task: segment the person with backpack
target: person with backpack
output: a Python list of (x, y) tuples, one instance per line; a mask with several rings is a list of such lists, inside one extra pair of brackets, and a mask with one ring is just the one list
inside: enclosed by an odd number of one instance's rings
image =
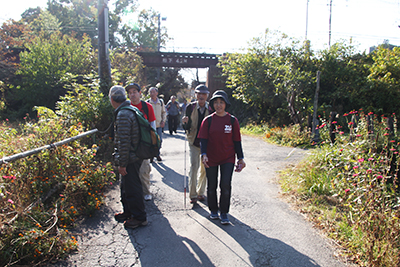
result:
[[(240, 172), (246, 165), (244, 161), (244, 157), (241, 142), (241, 138), (239, 122), (236, 118), (224, 110), (230, 106), (227, 94), (222, 89), (215, 92), (210, 100), (210, 105), (214, 107), (215, 112), (204, 119), (201, 125), (198, 137), (201, 141), (201, 154), (202, 162), (206, 168), (207, 184), (207, 192), (208, 206), (211, 213), (210, 216), (211, 220), (220, 218), (222, 224), (230, 224), (228, 216), (230, 205), (232, 176), (235, 165), (235, 154), (238, 160), (235, 171)], [(218, 176), (218, 170), (220, 173), (220, 201), (218, 206), (217, 194)], [(220, 216), (217, 212), (220, 211)]]
[[(165, 105), (162, 99), (158, 98), (158, 89), (155, 87), (152, 87), (149, 89), (150, 97), (151, 98), (146, 101), (152, 105), (155, 115), (156, 121), (156, 131), (160, 138), (160, 139), (162, 143), (162, 130), (165, 125), (166, 119), (166, 114)], [(161, 154), (157, 155), (157, 161), (162, 161), (160, 155)], [(150, 159), (151, 164), (153, 161), (153, 159)]]
[(178, 102), (176, 100), (176, 96), (173, 95), (170, 97), (170, 101), (166, 104), (166, 108), (168, 112), (168, 128), (171, 136), (173, 133), (177, 133), (178, 123), (179, 125), (180, 106)]
[[(149, 121), (153, 129), (156, 129), (156, 119), (153, 108), (151, 104), (141, 100), (141, 88), (139, 84), (135, 83), (131, 83), (124, 87), (131, 101), (131, 105), (138, 108), (142, 113), (145, 118)], [(144, 159), (141, 166), (139, 175), (143, 186), (144, 198), (147, 201), (151, 201), (152, 197), (150, 190), (150, 171), (151, 173), (150, 159)]]
[(127, 99), (125, 89), (120, 86), (112, 86), (109, 91), (109, 97), (111, 105), (114, 109), (115, 121), (114, 138), (115, 146), (114, 160), (121, 178), (121, 200), (123, 208), (123, 212), (114, 214), (115, 219), (119, 222), (124, 222), (125, 228), (135, 228), (141, 226), (147, 225), (147, 216), (145, 211), (145, 207), (143, 199), (143, 190), (139, 175), (139, 170), (143, 161), (135, 154), (135, 149), (139, 143), (140, 137), (140, 133), (138, 121), (134, 113), (128, 109), (124, 109), (125, 106), (130, 106), (130, 101)]
[(204, 85), (198, 85), (195, 89), (195, 95), (197, 100), (188, 104), (185, 111), (185, 115), (182, 119), (183, 128), (186, 132), (187, 139), (189, 144), (190, 161), (189, 180), (189, 191), (190, 203), (195, 204), (199, 201), (205, 201), (206, 176), (206, 172), (203, 164), (201, 164), (200, 153), (200, 140), (197, 136), (201, 125), (202, 120), (212, 112), (207, 100), (209, 93), (208, 88)]

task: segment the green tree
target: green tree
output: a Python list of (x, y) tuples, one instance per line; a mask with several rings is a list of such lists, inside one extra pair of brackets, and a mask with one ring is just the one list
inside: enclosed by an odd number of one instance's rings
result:
[[(300, 80), (296, 80), (301, 72), (300, 64), (295, 65), (292, 61), (300, 51), (293, 48), (297, 43), (286, 35), (278, 32), (271, 33), (267, 30), (262, 37), (255, 38), (249, 43), (250, 47), (245, 54), (240, 53), (228, 54), (220, 59), (220, 65), (225, 76), (227, 76), (227, 86), (232, 89), (232, 96), (250, 105), (256, 112), (255, 117), (257, 121), (265, 121), (280, 124), (285, 124), (289, 122), (288, 109), (288, 92), (290, 87), (294, 88)], [(297, 87), (299, 91), (302, 88)], [(292, 79), (289, 82), (288, 78)]]
[(398, 104), (400, 101), (400, 48), (396, 47), (391, 50), (380, 45), (371, 55), (372, 63), (368, 65), (369, 74), (367, 78), (369, 85), (363, 88), (359, 95), (359, 99), (362, 100), (362, 104), (371, 111), (380, 114), (388, 116), (394, 113), (400, 114), (400, 109)]
[(135, 82), (142, 85), (145, 83), (144, 66), (142, 62), (142, 58), (136, 54), (136, 52), (132, 49), (126, 49), (128, 50), (120, 49), (115, 49), (110, 55), (110, 59), (111, 63), (113, 80), (114, 80), (116, 84), (125, 85), (130, 82)]
[[(98, 34), (97, 27), (98, 29), (97, 21), (98, 11), (97, 6), (98, 0), (49, 0), (48, 3), (47, 10), (60, 21), (62, 30), (61, 33), (71, 35), (73, 32), (77, 38), (82, 38), (85, 34), (91, 37), (93, 47), (97, 47), (97, 38)], [(109, 16), (109, 39), (111, 48), (116, 47), (120, 45), (116, 35), (121, 22), (121, 16), (124, 10), (128, 8), (135, 9), (135, 0), (117, 0), (113, 2), (113, 8), (110, 7)]]
[(30, 24), (31, 29), (37, 34), (43, 34), (43, 36), (48, 38), (53, 34), (59, 33), (61, 29), (61, 24), (58, 19), (49, 12), (47, 11), (41, 11), (37, 18), (33, 19), (31, 23)]
[[(124, 24), (119, 32), (122, 37), (121, 44), (127, 47), (135, 48), (139, 51), (157, 51), (158, 47), (158, 18), (159, 14), (152, 9), (148, 10), (143, 10), (139, 13), (138, 17), (138, 21), (134, 25)], [(165, 45), (166, 41), (168, 40), (168, 36), (166, 32), (166, 28), (162, 27), (160, 30), (160, 46)]]
[(354, 46), (342, 42), (333, 44), (329, 49), (321, 50), (318, 54), (318, 60), (316, 64), (321, 73), (321, 79), (319, 97), (319, 104), (326, 107), (326, 111), (334, 111), (342, 114), (347, 111), (362, 108), (363, 103), (359, 101), (359, 93), (365, 86), (366, 79), (368, 72), (364, 65), (365, 65), (367, 59), (365, 55), (357, 53), (357, 52)]
[(94, 57), (90, 42), (90, 38), (84, 36), (82, 41), (71, 36), (58, 34), (53, 34), (48, 38), (38, 37), (34, 39), (32, 43), (26, 45), (27, 51), (20, 53), (21, 63), (17, 74), (21, 75), (21, 83), (17, 91), (16, 100), (19, 105), (15, 107), (19, 114), (24, 114), (32, 111), (33, 106), (44, 106), (54, 109), (55, 102), (59, 99), (59, 96), (65, 93), (64, 83), (66, 82), (64, 79), (67, 73), (75, 75), (82, 75), (91, 73), (95, 68), (93, 63)]

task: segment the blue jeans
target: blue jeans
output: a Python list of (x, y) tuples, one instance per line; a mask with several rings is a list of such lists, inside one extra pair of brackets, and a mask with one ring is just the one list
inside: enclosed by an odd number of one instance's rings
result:
[(221, 193), (220, 198), (219, 205), (219, 209), (221, 213), (227, 213), (229, 212), (231, 193), (231, 184), (233, 171), (234, 167), (234, 163), (226, 163), (221, 165), (212, 167), (206, 168), (207, 181), (208, 183), (207, 190), (207, 194), (208, 206), (211, 212), (218, 212), (217, 192), (218, 176), (218, 169), (220, 169), (220, 185), (219, 183)]

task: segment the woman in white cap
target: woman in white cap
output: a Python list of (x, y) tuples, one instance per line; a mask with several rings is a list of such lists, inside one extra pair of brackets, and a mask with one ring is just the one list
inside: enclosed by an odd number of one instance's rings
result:
[[(201, 126), (198, 136), (201, 141), (201, 148), (202, 162), (206, 168), (207, 182), (207, 192), (208, 206), (211, 212), (210, 219), (216, 219), (220, 218), (222, 224), (230, 224), (228, 216), (231, 194), (231, 184), (232, 176), (235, 164), (235, 154), (238, 160), (235, 171), (240, 171), (246, 166), (244, 159), (242, 148), (239, 122), (236, 118), (225, 111), (230, 105), (227, 95), (222, 89), (215, 92), (210, 100), (210, 105), (214, 108), (215, 112), (204, 119)], [(220, 172), (220, 189), (221, 193), (220, 198), (219, 207), (217, 197), (218, 169)]]

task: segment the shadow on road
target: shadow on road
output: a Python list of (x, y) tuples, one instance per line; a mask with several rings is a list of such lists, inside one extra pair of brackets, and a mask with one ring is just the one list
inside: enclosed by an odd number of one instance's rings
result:
[[(249, 259), (247, 260), (241, 257), (231, 249), (232, 244), (223, 244), (239, 257), (243, 262), (243, 266), (276, 266), (295, 267), (299, 266), (306, 267), (319, 267), (320, 265), (316, 264), (314, 260), (296, 250), (292, 247), (277, 239), (267, 237), (234, 217), (235, 216), (230, 215), (231, 225), (222, 225), (219, 220), (211, 220), (237, 242), (249, 255)], [(192, 209), (201, 216), (208, 217), (209, 215), (209, 211), (198, 205), (197, 205)], [(207, 231), (217, 239), (217, 242), (223, 243), (223, 241), (214, 235), (208, 228)], [(196, 219), (189, 215), (197, 223), (206, 229), (207, 228)], [(250, 259), (251, 265), (248, 262)]]
[(184, 176), (169, 167), (163, 163), (153, 163), (152, 166), (156, 171), (160, 173), (162, 182), (175, 190), (179, 192), (183, 192), (184, 186)]
[(178, 128), (177, 132), (172, 135), (168, 134), (170, 133), (164, 132), (162, 135), (163, 140), (166, 139), (172, 138), (176, 139), (185, 140), (185, 134), (184, 130), (179, 130)]
[[(194, 241), (182, 236), (177, 235), (171, 226), (167, 218), (164, 217), (156, 205), (152, 202), (146, 202), (146, 211), (148, 212), (149, 224), (145, 227), (134, 229), (127, 229), (131, 242), (136, 250), (137, 250), (141, 266), (147, 267), (160, 266), (166, 267), (185, 266), (213, 266), (213, 264), (209, 258)], [(150, 242), (149, 239), (156, 240), (155, 242)]]

